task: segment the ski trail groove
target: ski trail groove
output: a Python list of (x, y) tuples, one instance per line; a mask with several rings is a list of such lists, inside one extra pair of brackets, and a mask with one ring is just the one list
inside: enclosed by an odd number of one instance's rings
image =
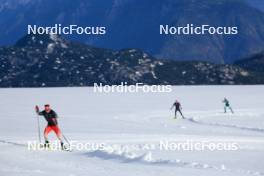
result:
[(213, 123), (209, 123), (196, 120), (193, 118), (184, 118), (187, 120), (193, 123), (199, 124), (202, 125), (214, 126), (223, 127), (234, 128), (242, 130), (252, 131), (257, 132), (264, 133), (264, 129), (263, 128), (259, 128), (249, 127), (241, 126), (230, 124)]
[(0, 143), (9, 144), (11, 145), (24, 147), (28, 145), (24, 144), (23, 144), (16, 142), (9, 141), (0, 139)]

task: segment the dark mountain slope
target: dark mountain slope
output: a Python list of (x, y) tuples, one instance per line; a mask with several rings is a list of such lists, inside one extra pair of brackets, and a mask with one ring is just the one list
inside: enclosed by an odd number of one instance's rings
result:
[(152, 84), (192, 85), (207, 84), (264, 84), (264, 79), (263, 74), (258, 72), (246, 70), (237, 66), (227, 65), (219, 65), (205, 62), (193, 61), (185, 61), (159, 60), (138, 49), (125, 49), (117, 51), (107, 49), (91, 47), (83, 44), (69, 41), (62, 38), (56, 35), (31, 35), (24, 37), (17, 42), (15, 46), (7, 47), (0, 47), (0, 87), (29, 87), (52, 86), (90, 86), (96, 83), (100, 83), (112, 85), (124, 82), (131, 84), (139, 83)]
[(235, 66), (236, 65), (243, 68), (251, 71), (260, 72), (264, 72), (264, 52), (261, 52), (245, 59), (239, 60), (235, 62)]

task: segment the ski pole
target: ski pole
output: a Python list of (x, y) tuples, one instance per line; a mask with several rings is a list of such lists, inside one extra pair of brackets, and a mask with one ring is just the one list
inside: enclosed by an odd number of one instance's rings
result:
[(38, 114), (39, 110), (39, 108), (36, 104), (35, 108), (37, 115), (37, 123), (38, 131), (38, 135), (39, 143), (41, 143), (41, 139), (40, 128), (40, 123)]
[(39, 116), (37, 116), (37, 121), (38, 131), (38, 135), (39, 143), (41, 143), (41, 138), (40, 129), (40, 125)]
[(64, 139), (68, 144), (69, 146), (70, 144), (70, 143), (63, 133), (62, 134), (62, 135)]

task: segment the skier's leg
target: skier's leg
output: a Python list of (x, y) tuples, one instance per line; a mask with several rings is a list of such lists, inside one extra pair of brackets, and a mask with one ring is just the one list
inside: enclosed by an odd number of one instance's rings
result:
[(49, 147), (48, 135), (52, 129), (50, 126), (47, 126), (44, 130), (44, 136), (45, 142), (44, 147)]
[(226, 113), (226, 106), (224, 106), (224, 113)]
[(234, 113), (234, 112), (231, 106), (229, 106), (230, 111), (233, 113)]
[(180, 109), (179, 110), (180, 113), (182, 117), (183, 119), (184, 117)]
[(52, 129), (50, 126), (47, 126), (44, 130), (44, 135), (45, 141), (48, 141), (48, 135)]
[(62, 136), (61, 131), (58, 126), (53, 126), (53, 130), (55, 133), (57, 137), (61, 142), (62, 140)]
[(176, 120), (177, 116), (177, 109), (175, 109), (175, 117), (174, 117)]
[(62, 138), (62, 134), (60, 128), (58, 126), (54, 126), (53, 129), (53, 130), (55, 133), (60, 142), (62, 150), (63, 149), (65, 149), (64, 142), (63, 144)]

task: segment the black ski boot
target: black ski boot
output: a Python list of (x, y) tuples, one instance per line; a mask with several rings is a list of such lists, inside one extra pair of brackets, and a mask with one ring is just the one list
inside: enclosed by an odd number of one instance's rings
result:
[(49, 141), (45, 141), (44, 148), (49, 148), (50, 146)]
[(61, 149), (63, 150), (67, 150), (67, 147), (63, 144), (65, 143), (61, 142)]

